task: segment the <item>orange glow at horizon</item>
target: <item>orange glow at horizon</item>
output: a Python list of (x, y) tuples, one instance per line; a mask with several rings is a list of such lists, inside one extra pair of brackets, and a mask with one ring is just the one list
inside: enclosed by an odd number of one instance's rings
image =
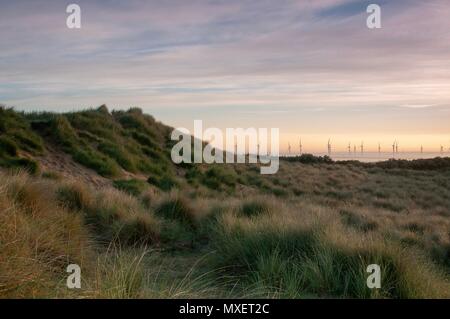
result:
[(353, 135), (336, 135), (332, 136), (320, 135), (314, 135), (310, 134), (301, 136), (294, 134), (280, 134), (280, 153), (284, 154), (288, 153), (288, 145), (290, 144), (292, 154), (298, 154), (300, 149), (300, 138), (301, 140), (303, 153), (327, 153), (328, 138), (331, 140), (332, 152), (348, 152), (348, 145), (350, 144), (352, 153), (355, 145), (358, 153), (360, 150), (360, 146), (363, 142), (365, 152), (378, 152), (378, 146), (380, 145), (381, 152), (392, 152), (392, 145), (397, 141), (399, 152), (420, 152), (422, 146), (425, 153), (439, 153), (442, 146), (447, 154), (450, 150), (450, 135), (396, 135), (367, 135), (356, 137)]

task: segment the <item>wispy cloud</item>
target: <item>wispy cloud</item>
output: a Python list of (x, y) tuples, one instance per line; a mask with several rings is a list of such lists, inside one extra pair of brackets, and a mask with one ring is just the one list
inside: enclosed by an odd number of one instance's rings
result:
[[(55, 109), (70, 109), (106, 103), (113, 107), (140, 106), (175, 125), (201, 114), (211, 117), (219, 115), (224, 122), (237, 120), (247, 112), (255, 112), (266, 118), (266, 126), (274, 118), (282, 125), (296, 130), (313, 129), (354, 130), (357, 135), (365, 126), (354, 123), (378, 121), (373, 125), (385, 131), (401, 129), (406, 132), (417, 129), (416, 120), (391, 122), (385, 118), (405, 117), (406, 110), (423, 111), (421, 129), (445, 131), (450, 129), (434, 111), (434, 105), (450, 105), (450, 13), (445, 0), (417, 1), (379, 1), (382, 7), (382, 30), (370, 30), (365, 27), (367, 1), (341, 0), (299, 1), (292, 0), (268, 1), (219, 1), (193, 0), (145, 1), (141, 0), (121, 1), (78, 0), (82, 10), (82, 30), (68, 30), (65, 25), (65, 3), (46, 0), (0, 2), (0, 102), (30, 110), (39, 106)], [(184, 108), (183, 119), (172, 114)]]
[(404, 104), (406, 105), (401, 105), (401, 107), (405, 108), (420, 109), (424, 108), (428, 108), (436, 106), (437, 105), (431, 104)]

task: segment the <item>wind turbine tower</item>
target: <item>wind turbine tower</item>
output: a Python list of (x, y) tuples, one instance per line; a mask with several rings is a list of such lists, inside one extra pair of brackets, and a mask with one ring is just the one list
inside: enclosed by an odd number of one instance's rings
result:
[(301, 156), (303, 152), (302, 151), (302, 141), (300, 138), (299, 145), (300, 154)]
[(361, 155), (365, 154), (364, 153), (364, 143), (365, 142), (361, 141), (360, 149), (361, 151)]
[(327, 147), (328, 149), (328, 155), (331, 155), (331, 148), (332, 150), (331, 143), (331, 138), (330, 140), (329, 138)]
[(395, 139), (392, 145), (393, 158), (395, 158), (395, 153), (396, 141)]

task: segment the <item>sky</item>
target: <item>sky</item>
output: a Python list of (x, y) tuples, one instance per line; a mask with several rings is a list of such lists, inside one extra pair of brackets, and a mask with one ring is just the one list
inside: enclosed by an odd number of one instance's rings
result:
[[(114, 0), (74, 0), (70, 2), (53, 0), (13, 1), (0, 0), (0, 103), (24, 111), (48, 110), (59, 112), (76, 110), (105, 104), (111, 109), (125, 109), (136, 106), (168, 125), (192, 129), (194, 119), (202, 119), (205, 127), (263, 127), (280, 129), (281, 151), (286, 151), (289, 142), (295, 150), (301, 137), (304, 150), (314, 152), (325, 151), (330, 137), (334, 149), (345, 151), (348, 143), (359, 145), (363, 140), (367, 150), (377, 150), (379, 141), (388, 152), (394, 139), (399, 140), (400, 150), (413, 151), (424, 145), (426, 151), (439, 151), (441, 145), (450, 148), (450, 4), (448, 0), (296, 0), (209, 0), (122, 1)], [(366, 8), (371, 2), (381, 6), (382, 29), (368, 29)], [(66, 8), (72, 2), (81, 7), (81, 29), (68, 29)]]

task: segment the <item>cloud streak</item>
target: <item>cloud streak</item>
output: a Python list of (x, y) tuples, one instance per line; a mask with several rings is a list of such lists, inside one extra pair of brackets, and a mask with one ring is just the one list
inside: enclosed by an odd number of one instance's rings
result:
[[(65, 25), (66, 14), (64, 3), (48, 0), (0, 2), (0, 102), (27, 110), (43, 107), (55, 110), (65, 110), (105, 103), (121, 108), (138, 105), (175, 125), (192, 120), (198, 109), (206, 116), (214, 116), (207, 109), (214, 109), (227, 122), (245, 114), (258, 112), (267, 118), (266, 126), (272, 126), (268, 115), (275, 114), (291, 132), (310, 129), (308, 125), (297, 128), (291, 112), (320, 128), (339, 130), (354, 127), (354, 134), (363, 134), (363, 129), (357, 125), (349, 125), (348, 120), (335, 122), (334, 111), (344, 118), (369, 121), (374, 117), (384, 132), (401, 130), (405, 133), (417, 130), (405, 121), (400, 126), (384, 119), (397, 116), (399, 109), (421, 112), (423, 121), (428, 121), (427, 133), (450, 131), (439, 123), (443, 114), (433, 112), (437, 107), (416, 107), (437, 105), (445, 113), (446, 105), (450, 105), (450, 14), (445, 0), (419, 1), (381, 1), (383, 29), (371, 31), (365, 27), (366, 1), (340, 0), (304, 1), (285, 0), (277, 1), (138, 1), (77, 1), (82, 9), (82, 30), (68, 30)], [(168, 115), (184, 108), (184, 118)], [(355, 116), (357, 107), (370, 111)], [(233, 113), (237, 107), (242, 113)]]

